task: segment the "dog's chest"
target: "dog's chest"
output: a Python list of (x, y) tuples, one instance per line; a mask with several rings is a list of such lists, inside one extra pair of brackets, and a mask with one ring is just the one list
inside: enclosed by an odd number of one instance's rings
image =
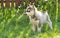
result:
[(31, 23), (37, 25), (35, 24), (39, 24), (39, 20), (32, 19), (31, 22)]
[(36, 19), (36, 17), (32, 18), (31, 16), (30, 18), (30, 22), (35, 25), (39, 24), (39, 20)]

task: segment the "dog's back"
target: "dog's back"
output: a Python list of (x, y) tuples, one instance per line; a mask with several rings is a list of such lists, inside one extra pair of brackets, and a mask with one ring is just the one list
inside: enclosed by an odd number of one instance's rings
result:
[(48, 14), (47, 12), (43, 12), (38, 11), (34, 12), (36, 13), (37, 20), (38, 18), (41, 24), (42, 23), (46, 22)]

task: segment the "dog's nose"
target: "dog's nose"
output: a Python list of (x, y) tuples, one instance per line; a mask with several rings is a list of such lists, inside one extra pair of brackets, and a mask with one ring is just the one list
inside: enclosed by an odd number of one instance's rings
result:
[(23, 15), (28, 15), (26, 13)]

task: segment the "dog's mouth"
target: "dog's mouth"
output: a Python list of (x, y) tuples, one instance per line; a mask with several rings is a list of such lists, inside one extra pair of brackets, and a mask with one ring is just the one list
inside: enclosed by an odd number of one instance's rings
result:
[(23, 15), (28, 15), (26, 13)]

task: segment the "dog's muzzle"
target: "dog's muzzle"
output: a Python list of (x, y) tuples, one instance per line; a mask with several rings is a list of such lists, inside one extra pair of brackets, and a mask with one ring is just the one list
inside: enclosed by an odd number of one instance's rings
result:
[(28, 15), (26, 13), (23, 15)]

